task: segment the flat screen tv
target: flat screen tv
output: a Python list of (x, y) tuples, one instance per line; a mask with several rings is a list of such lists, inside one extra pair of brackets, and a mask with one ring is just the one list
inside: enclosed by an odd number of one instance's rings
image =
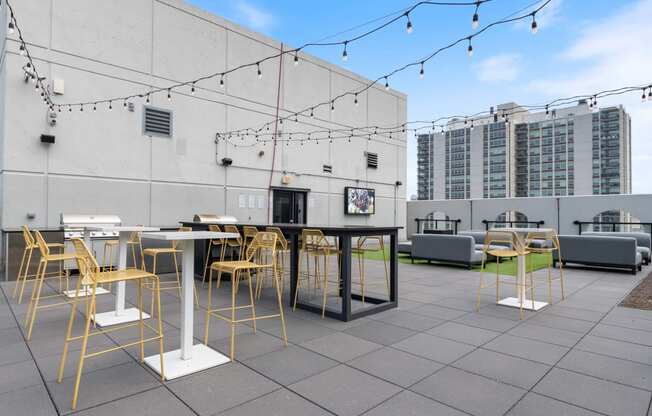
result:
[(350, 215), (368, 215), (375, 214), (375, 190), (367, 188), (347, 187), (345, 189), (345, 214)]

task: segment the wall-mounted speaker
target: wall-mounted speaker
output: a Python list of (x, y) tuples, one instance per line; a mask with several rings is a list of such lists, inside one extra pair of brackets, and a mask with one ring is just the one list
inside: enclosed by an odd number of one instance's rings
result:
[(55, 136), (53, 135), (49, 135), (43, 134), (40, 136), (40, 140), (42, 143), (53, 144), (55, 143)]

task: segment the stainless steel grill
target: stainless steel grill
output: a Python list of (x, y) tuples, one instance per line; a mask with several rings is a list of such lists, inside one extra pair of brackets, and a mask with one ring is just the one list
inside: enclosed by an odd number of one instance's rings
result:
[[(60, 222), (64, 229), (64, 239), (69, 240), (72, 238), (84, 238), (87, 227), (117, 226), (121, 225), (121, 219), (116, 215), (107, 215), (67, 214), (62, 213)], [(114, 239), (118, 237), (118, 232), (89, 231), (91, 239)]]
[(237, 218), (232, 216), (225, 215), (209, 214), (195, 214), (193, 220), (193, 221), (198, 223), (213, 224), (230, 224), (237, 223)]

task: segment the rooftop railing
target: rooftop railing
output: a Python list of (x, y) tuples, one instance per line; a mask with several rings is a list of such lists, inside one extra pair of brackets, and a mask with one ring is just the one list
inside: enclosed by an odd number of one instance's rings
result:
[(487, 231), (491, 228), (516, 227), (527, 228), (529, 227), (538, 228), (546, 223), (542, 220), (538, 221), (521, 221), (517, 220), (511, 221), (500, 221), (486, 220), (482, 220), (482, 222), (485, 226), (485, 231)]
[(589, 232), (593, 231), (606, 232), (643, 232), (648, 233), (652, 236), (652, 222), (627, 222), (595, 221), (583, 221), (575, 220), (574, 222), (578, 227), (578, 234), (582, 235), (582, 232)]
[[(418, 218), (414, 219), (417, 224), (417, 233), (434, 234), (452, 234), (456, 235), (458, 232), (458, 226), (460, 222), (461, 224), (461, 219), (438, 219)], [(443, 228), (440, 228), (440, 224), (443, 224)]]

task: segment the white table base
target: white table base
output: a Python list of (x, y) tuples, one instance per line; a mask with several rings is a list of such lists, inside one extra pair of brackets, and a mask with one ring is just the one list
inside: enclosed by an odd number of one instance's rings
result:
[[(165, 373), (164, 375), (166, 380), (171, 380), (227, 363), (231, 361), (228, 357), (203, 344), (197, 344), (192, 346), (192, 358), (185, 360), (181, 358), (181, 349), (165, 352), (163, 355)], [(160, 363), (160, 354), (156, 354), (145, 358), (145, 363), (156, 372), (161, 375)]]
[[(536, 311), (542, 309), (549, 304), (546, 302), (534, 301), (534, 309), (531, 299), (523, 299), (523, 309)], [(497, 304), (511, 307), (520, 308), (520, 300), (516, 297), (509, 297), (500, 300)]]
[[(64, 295), (69, 298), (82, 297), (90, 296), (92, 293), (91, 287), (86, 286), (81, 288), (78, 295), (75, 290), (68, 290), (63, 292)], [(99, 286), (96, 290), (96, 296), (110, 293), (111, 292)]]
[[(112, 311), (101, 313), (96, 314), (94, 318), (95, 323), (99, 326), (102, 327), (137, 321), (140, 319), (140, 314), (138, 308), (129, 308), (123, 310), (121, 314), (116, 311)], [(150, 315), (144, 312), (142, 313), (144, 319), (149, 319)]]

